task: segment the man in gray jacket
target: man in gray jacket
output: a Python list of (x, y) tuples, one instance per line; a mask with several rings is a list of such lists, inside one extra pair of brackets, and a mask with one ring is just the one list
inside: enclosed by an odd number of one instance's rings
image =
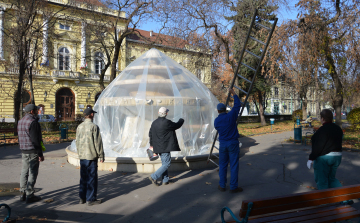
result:
[(80, 188), (79, 190), (80, 204), (84, 204), (86, 202), (88, 206), (96, 205), (101, 203), (101, 200), (97, 200), (98, 174), (97, 175), (98, 167), (98, 158), (103, 164), (104, 160), (104, 153), (101, 135), (100, 134), (100, 130), (98, 126), (92, 122), (94, 115), (95, 111), (93, 111), (91, 107), (84, 110), (85, 121), (77, 127), (76, 136), (76, 146), (80, 161)]
[(28, 104), (24, 109), (26, 114), (18, 123), (17, 129), (18, 133), (18, 138), (20, 147), (22, 154), (22, 168), (20, 180), (20, 193), (21, 191), (20, 201), (25, 201), (26, 198), (26, 203), (30, 203), (35, 202), (41, 200), (41, 197), (34, 195), (34, 186), (36, 182), (37, 177), (39, 168), (39, 163), (45, 160), (42, 151), (42, 137), (40, 124), (39, 124), (37, 115), (38, 113), (38, 107), (33, 104)]

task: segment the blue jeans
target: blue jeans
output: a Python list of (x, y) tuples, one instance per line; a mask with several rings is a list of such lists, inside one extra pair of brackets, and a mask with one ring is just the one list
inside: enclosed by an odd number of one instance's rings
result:
[(87, 201), (92, 201), (96, 200), (97, 195), (98, 179), (98, 161), (96, 160), (85, 160), (81, 159), (80, 162), (80, 180), (79, 197)]
[(154, 173), (151, 175), (152, 179), (156, 180), (161, 177), (163, 183), (167, 183), (169, 181), (168, 170), (169, 166), (170, 168), (171, 162), (171, 154), (169, 153), (161, 153), (159, 154), (162, 162), (162, 166)]
[(318, 190), (326, 189), (331, 188), (342, 187), (342, 184), (335, 178), (337, 169), (339, 166), (341, 162), (342, 156), (334, 156), (325, 155), (318, 157), (314, 162), (314, 169), (315, 181), (317, 185)]
[(219, 176), (220, 180), (219, 183), (220, 187), (225, 188), (226, 188), (227, 178), (227, 168), (230, 161), (231, 178), (230, 181), (230, 190), (234, 190), (234, 189), (238, 188), (238, 183), (239, 161), (239, 142), (237, 141), (231, 141), (229, 142), (220, 142), (219, 155)]

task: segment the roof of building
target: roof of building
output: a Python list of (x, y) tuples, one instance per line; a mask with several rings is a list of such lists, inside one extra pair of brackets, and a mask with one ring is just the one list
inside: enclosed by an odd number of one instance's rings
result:
[(135, 30), (141, 35), (139, 36), (135, 33), (132, 34), (128, 36), (127, 40), (132, 40), (136, 42), (147, 44), (152, 44), (159, 45), (181, 49), (184, 49), (188, 44), (185, 40), (181, 39), (181, 38), (168, 35), (160, 34), (153, 32), (152, 30), (148, 31), (137, 29)]
[(97, 0), (74, 0), (77, 2), (84, 3), (88, 3), (96, 6), (100, 6), (105, 7), (105, 6), (101, 1)]

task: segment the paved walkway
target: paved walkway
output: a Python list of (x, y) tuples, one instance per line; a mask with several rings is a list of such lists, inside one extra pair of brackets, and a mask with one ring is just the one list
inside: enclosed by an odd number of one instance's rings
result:
[[(237, 194), (224, 193), (217, 190), (218, 182), (218, 171), (209, 163), (209, 169), (178, 172), (169, 173), (177, 179), (175, 184), (157, 187), (153, 186), (147, 178), (151, 174), (113, 172), (103, 171), (99, 172), (99, 186), (98, 197), (103, 199), (104, 203), (100, 205), (90, 207), (78, 204), (79, 169), (67, 163), (64, 149), (69, 143), (46, 146), (45, 160), (40, 166), (40, 171), (36, 185), (38, 195), (42, 196), (43, 201), (28, 205), (23, 202), (18, 201), (18, 197), (10, 196), (0, 196), (0, 203), (8, 203), (12, 208), (13, 212), (12, 217), (17, 218), (23, 222), (130, 222), (134, 223), (145, 222), (220, 222), (220, 211), (223, 206), (229, 206), (236, 214), (241, 206), (241, 201), (245, 199), (262, 198), (311, 191), (311, 187), (316, 187), (312, 170), (307, 169), (306, 164), (310, 148), (305, 146), (291, 143), (284, 143), (283, 141), (293, 135), (293, 131), (279, 134), (272, 134), (242, 139), (239, 180), (239, 185), (244, 188), (244, 192)], [(21, 168), (21, 156), (18, 146), (0, 148), (0, 186), (10, 182), (18, 185)], [(360, 184), (358, 173), (360, 171), (360, 153), (352, 152), (344, 152), (342, 163), (338, 171), (338, 177), (345, 185)], [(4, 216), (5, 210), (0, 209), (0, 220)], [(356, 199), (354, 206), (360, 210), (360, 204)], [(53, 202), (45, 203), (46, 199), (53, 199)]]

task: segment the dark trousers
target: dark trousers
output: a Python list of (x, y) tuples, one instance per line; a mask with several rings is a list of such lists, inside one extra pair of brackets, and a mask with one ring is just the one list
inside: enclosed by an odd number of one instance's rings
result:
[(86, 201), (92, 201), (96, 200), (97, 195), (98, 179), (98, 161), (96, 160), (82, 160), (81, 158), (80, 163), (80, 180), (79, 197), (82, 199), (86, 199)]
[(39, 168), (39, 158), (38, 154), (33, 153), (35, 154), (22, 154), (22, 168), (20, 180), (20, 191), (26, 194), (29, 198), (33, 196), (35, 191), (34, 188), (38, 174)]
[(220, 180), (219, 183), (220, 187), (225, 188), (226, 188), (227, 178), (227, 169), (229, 162), (230, 164), (231, 175), (230, 182), (230, 189), (233, 190), (237, 188), (238, 188), (238, 183), (239, 161), (239, 142), (237, 141), (231, 141), (227, 142), (222, 142), (220, 143), (219, 154), (219, 176)]

